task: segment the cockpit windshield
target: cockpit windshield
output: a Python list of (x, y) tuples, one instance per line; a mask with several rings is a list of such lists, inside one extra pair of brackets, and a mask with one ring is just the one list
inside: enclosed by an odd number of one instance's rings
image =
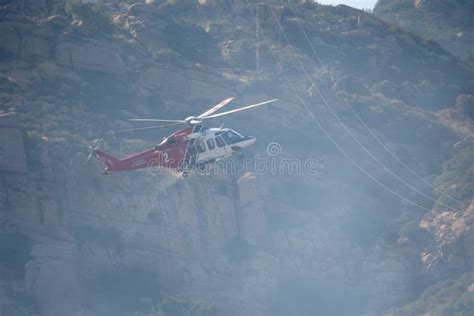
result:
[(237, 133), (233, 131), (227, 131), (223, 133), (222, 136), (227, 144), (233, 144), (239, 142), (242, 138), (242, 136)]
[(167, 144), (171, 145), (176, 143), (176, 138), (175, 140), (174, 136), (169, 136), (171, 137), (163, 138), (163, 139), (159, 144), (159, 146), (166, 144)]

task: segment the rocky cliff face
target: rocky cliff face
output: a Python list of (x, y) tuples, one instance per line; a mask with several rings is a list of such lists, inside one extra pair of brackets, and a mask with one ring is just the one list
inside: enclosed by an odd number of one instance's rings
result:
[[(79, 1), (19, 1), (1, 1), (0, 26), (1, 110), (16, 112), (14, 116), (0, 117), (0, 197), (1, 201), (0, 254), (0, 310), (7, 315), (147, 315), (168, 297), (178, 295), (190, 301), (215, 305), (219, 314), (347, 314), (414, 313), (433, 310), (436, 296), (451, 293), (449, 302), (435, 307), (442, 311), (469, 311), (474, 250), (472, 246), (472, 122), (468, 111), (472, 85), (472, 69), (448, 54), (436, 44), (399, 30), (369, 14), (346, 7), (329, 7), (312, 4), (264, 5), (259, 11), (262, 30), (260, 70), (255, 70), (255, 6), (243, 1), (100, 1), (84, 4)], [(221, 121), (245, 134), (258, 135), (258, 143), (249, 158), (265, 158), (266, 171), (253, 165), (232, 174), (194, 175), (184, 180), (170, 173), (135, 172), (100, 176), (100, 163), (87, 160), (89, 140), (104, 137), (108, 149), (122, 156), (155, 144), (168, 131), (129, 135), (110, 135), (107, 131), (132, 127), (126, 120), (134, 116), (183, 117), (204, 111), (210, 104), (232, 95), (242, 103), (276, 97), (281, 100), (274, 106)], [(314, 169), (274, 169), (290, 159), (299, 163), (316, 162)], [(279, 142), (278, 156), (266, 149), (270, 142)], [(309, 114), (314, 113), (319, 127)]]
[(379, 0), (374, 9), (374, 14), (382, 19), (423, 36), (434, 40), (438, 42), (447, 50), (453, 54), (463, 59), (472, 61), (473, 54), (474, 28), (472, 21), (474, 9), (472, 1), (454, 0), (447, 1), (433, 0)]

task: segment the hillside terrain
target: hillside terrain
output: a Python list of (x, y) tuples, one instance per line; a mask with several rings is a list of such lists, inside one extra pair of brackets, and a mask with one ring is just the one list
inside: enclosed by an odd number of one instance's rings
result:
[(378, 0), (374, 9), (374, 14), (378, 17), (402, 28), (409, 30), (426, 38), (437, 41), (442, 47), (454, 55), (464, 60), (468, 60), (472, 63), (474, 59), (474, 2), (467, 0)]
[[(353, 8), (292, 1), (262, 1), (257, 14), (261, 31), (256, 40), (256, 2), (241, 0), (159, 1), (0, 0), (0, 114), (0, 129), (0, 315), (236, 315), (468, 315), (474, 312), (474, 66), (447, 51), (448, 47)], [(278, 103), (210, 122), (258, 137), (256, 145), (245, 154), (251, 158), (265, 158), (270, 167), (287, 159), (318, 162), (313, 170), (260, 170), (252, 164), (233, 173), (195, 174), (184, 180), (172, 172), (130, 172), (101, 176), (102, 163), (89, 158), (91, 140), (104, 139), (105, 149), (121, 157), (156, 145), (173, 128), (120, 135), (109, 131), (136, 127), (127, 120), (136, 117), (180, 118), (198, 114), (227, 97), (236, 96), (234, 107), (277, 97)], [(268, 149), (278, 142), (278, 156)]]

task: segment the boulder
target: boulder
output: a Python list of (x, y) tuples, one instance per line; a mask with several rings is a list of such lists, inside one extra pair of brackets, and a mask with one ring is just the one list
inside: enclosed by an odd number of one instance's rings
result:
[(126, 72), (126, 66), (116, 46), (108, 42), (103, 42), (90, 41), (86, 42), (66, 42), (60, 43), (56, 49), (55, 56), (56, 61), (59, 65), (84, 70), (94, 71), (117, 75), (122, 74)]
[(196, 69), (178, 67), (166, 65), (160, 65), (160, 67), (156, 67), (145, 69), (139, 74), (139, 81), (143, 87), (151, 91), (158, 89), (164, 93), (174, 95), (178, 95), (186, 98), (193, 95), (193, 99), (209, 99), (210, 95), (214, 99), (222, 99), (235, 94), (231, 90), (224, 86), (219, 82), (219, 78), (212, 73), (207, 71), (203, 72)]
[(21, 49), (19, 53), (19, 57), (29, 61), (44, 61), (48, 59), (50, 54), (51, 46), (51, 40), (43, 37), (33, 35), (31, 36), (26, 36), (22, 38), (22, 42)]
[(18, 57), (29, 62), (44, 61), (49, 58), (50, 48), (53, 41), (52, 36), (51, 29), (49, 24), (31, 20), (15, 15), (9, 14), (0, 25), (0, 54), (4, 59), (9, 58)]
[(161, 15), (153, 5), (148, 5), (137, 3), (130, 7), (124, 18), (120, 18), (118, 21), (125, 21), (124, 27), (138, 42), (147, 47), (152, 51), (157, 51), (164, 48), (168, 48), (166, 37), (165, 29), (168, 23), (166, 22), (165, 17)]
[(37, 17), (39, 16), (44, 17), (47, 13), (47, 0), (15, 0), (13, 1), (2, 1), (0, 4), (4, 5), (4, 2), (7, 2), (5, 8), (10, 12), (28, 16), (33, 16)]

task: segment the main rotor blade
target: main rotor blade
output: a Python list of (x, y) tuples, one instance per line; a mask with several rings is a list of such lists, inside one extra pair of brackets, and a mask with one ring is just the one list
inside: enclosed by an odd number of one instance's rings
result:
[(111, 133), (115, 133), (130, 132), (146, 130), (155, 129), (172, 126), (180, 125), (182, 123), (171, 123), (173, 124), (168, 124), (155, 126), (140, 128), (129, 129), (114, 131), (109, 132)]
[(246, 106), (232, 110), (216, 114), (207, 116), (205, 117), (201, 117), (201, 119), (205, 119), (214, 118), (230, 114), (249, 109), (263, 105), (277, 101), (279, 99), (273, 99), (271, 100), (270, 100), (255, 104)]
[(159, 119), (128, 119), (128, 121), (137, 122), (163, 122), (180, 123), (184, 123), (187, 121), (183, 120), (177, 120)]
[(210, 109), (196, 117), (199, 118), (205, 117), (207, 116), (214, 113), (232, 101), (236, 97), (231, 97), (222, 101)]
[(15, 114), (15, 112), (1, 112), (0, 115), (0, 117), (5, 117), (10, 116)]

